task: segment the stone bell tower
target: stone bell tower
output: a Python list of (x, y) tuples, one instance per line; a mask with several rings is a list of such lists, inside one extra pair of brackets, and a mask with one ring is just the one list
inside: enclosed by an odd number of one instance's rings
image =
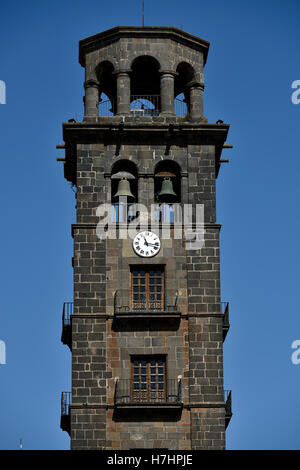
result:
[[(64, 175), (76, 188), (76, 223), (71, 227), (74, 244), (74, 301), (64, 303), (63, 314), (62, 342), (70, 347), (72, 358), (72, 392), (62, 392), (61, 427), (71, 435), (71, 449), (225, 449), (225, 429), (231, 417), (231, 394), (223, 389), (223, 342), (229, 328), (228, 303), (222, 303), (220, 295), (219, 232), (221, 227), (216, 220), (216, 197), (215, 184), (229, 127), (221, 121), (209, 124), (203, 113), (204, 68), (210, 43), (173, 27), (122, 27), (113, 28), (79, 42), (79, 62), (85, 70), (84, 95), (85, 114), (82, 122), (69, 121), (63, 124), (64, 157)], [(203, 244), (197, 248), (188, 242), (184, 230), (175, 231), (175, 225), (187, 206), (204, 206)], [(132, 237), (121, 235), (138, 216), (137, 204), (143, 205), (151, 215)], [(109, 232), (107, 220), (114, 223), (115, 231)], [(150, 226), (151, 216), (155, 224)]]

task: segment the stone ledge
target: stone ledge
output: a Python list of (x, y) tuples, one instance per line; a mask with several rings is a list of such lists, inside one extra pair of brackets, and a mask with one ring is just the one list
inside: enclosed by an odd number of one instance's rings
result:
[(157, 313), (153, 315), (149, 313), (142, 314), (138, 314), (134, 312), (130, 314), (110, 314), (88, 313), (80, 313), (72, 314), (70, 318), (78, 318), (111, 319), (121, 319), (138, 318), (159, 319), (157, 318), (166, 319), (170, 318), (174, 319), (183, 318), (187, 319), (193, 317), (201, 318), (202, 317), (214, 317), (218, 318), (223, 319), (223, 314), (216, 312), (192, 313), (182, 314), (184, 313), (173, 314), (169, 314), (165, 312), (158, 314)]
[(144, 407), (142, 408), (177, 408), (175, 409), (181, 408), (185, 409), (200, 408), (225, 408), (225, 402), (200, 402), (198, 403), (175, 403), (165, 404), (167, 403), (162, 404), (158, 403), (150, 404), (143, 403), (137, 404), (139, 403), (128, 404), (130, 403), (124, 404), (83, 404), (85, 403), (79, 404), (70, 404), (68, 409), (113, 409), (117, 407), (124, 409), (126, 408), (131, 409)]
[[(79, 229), (83, 229), (96, 230), (97, 226), (102, 227), (103, 227), (108, 224), (104, 224), (98, 223), (80, 223), (72, 224), (71, 227), (71, 233), (73, 238), (74, 236), (74, 230)], [(211, 223), (205, 223), (204, 225), (204, 229), (214, 229), (220, 231), (222, 226), (221, 224)], [(158, 228), (159, 228), (163, 229), (169, 227), (170, 227), (170, 231), (171, 230), (175, 228), (168, 224), (160, 224)], [(191, 230), (195, 230), (196, 228), (196, 224), (194, 223), (190, 225)], [(125, 229), (125, 223), (123, 226), (123, 223), (121, 229)], [(118, 229), (118, 225), (116, 223), (116, 230)], [(157, 227), (152, 226), (155, 230)], [(152, 224), (148, 224), (149, 227)]]

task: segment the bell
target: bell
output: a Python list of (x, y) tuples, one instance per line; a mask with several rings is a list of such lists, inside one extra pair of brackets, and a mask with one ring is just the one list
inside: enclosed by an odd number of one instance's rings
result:
[(158, 197), (159, 201), (164, 202), (170, 202), (174, 201), (177, 197), (177, 196), (173, 189), (173, 185), (171, 179), (167, 177), (163, 179), (161, 190), (158, 195)]
[(115, 195), (114, 194), (114, 198), (118, 198), (122, 196), (125, 197), (129, 198), (132, 200), (136, 199), (135, 198), (134, 196), (131, 192), (130, 185), (129, 181), (125, 178), (123, 178), (119, 181), (118, 185), (118, 189)]

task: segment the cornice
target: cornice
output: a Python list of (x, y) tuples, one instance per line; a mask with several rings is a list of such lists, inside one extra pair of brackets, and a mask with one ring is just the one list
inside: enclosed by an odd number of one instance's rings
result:
[(98, 50), (110, 43), (116, 42), (122, 38), (139, 38), (143, 39), (152, 38), (164, 38), (173, 40), (203, 53), (204, 61), (204, 65), (206, 62), (210, 44), (208, 41), (179, 29), (174, 27), (134, 26), (118, 26), (86, 38), (79, 41), (79, 62), (84, 68), (86, 54), (95, 50)]

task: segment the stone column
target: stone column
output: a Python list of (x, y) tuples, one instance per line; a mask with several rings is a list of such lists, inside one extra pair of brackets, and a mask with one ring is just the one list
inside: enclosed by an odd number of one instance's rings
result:
[(128, 72), (123, 71), (117, 73), (117, 110), (116, 114), (119, 115), (126, 115), (130, 114), (130, 77)]
[(95, 80), (88, 80), (84, 83), (85, 91), (85, 97), (84, 101), (85, 105), (85, 117), (94, 117), (98, 116), (99, 93), (99, 83)]
[(160, 91), (161, 103), (161, 108), (160, 115), (174, 116), (174, 73), (165, 71), (161, 73)]
[(202, 83), (197, 83), (195, 82), (190, 85), (189, 91), (190, 89), (190, 104), (189, 111), (190, 119), (197, 120), (202, 119), (203, 117), (203, 98), (204, 84)]

